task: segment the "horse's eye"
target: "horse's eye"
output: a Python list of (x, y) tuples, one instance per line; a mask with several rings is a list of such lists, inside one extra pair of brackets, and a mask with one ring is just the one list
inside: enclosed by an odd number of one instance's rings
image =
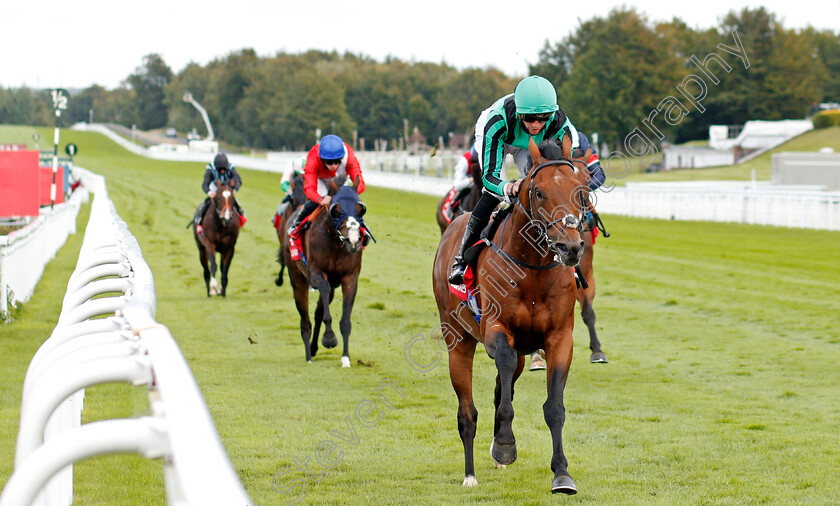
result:
[(536, 188), (535, 190), (535, 194), (537, 198), (543, 199), (544, 197), (540, 189)]

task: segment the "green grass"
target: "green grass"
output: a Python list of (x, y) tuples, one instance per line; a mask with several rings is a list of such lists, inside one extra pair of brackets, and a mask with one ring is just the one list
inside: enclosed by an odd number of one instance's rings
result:
[[(155, 162), (128, 154), (100, 135), (63, 130), (61, 139), (79, 145), (78, 164), (106, 176), (110, 198), (138, 241), (155, 276), (158, 320), (170, 329), (194, 373), (232, 463), (254, 501), (263, 505), (283, 504), (291, 497), (272, 490), (272, 476), (307, 459), (315, 478), (296, 470), (275, 479), (277, 489), (305, 482), (310, 504), (441, 504), (645, 503), (668, 504), (839, 503), (840, 487), (836, 481), (840, 402), (840, 325), (838, 296), (840, 233), (701, 222), (682, 222), (604, 217), (612, 238), (598, 238), (596, 257), (598, 330), (610, 364), (589, 365), (585, 327), (577, 318), (575, 355), (566, 392), (565, 450), (580, 494), (565, 499), (550, 496), (550, 436), (543, 420), (544, 375), (526, 372), (517, 384), (514, 428), (519, 444), (519, 460), (505, 471), (493, 469), (488, 454), (492, 431), (494, 365), (479, 346), (474, 381), (479, 414), (476, 453), (477, 489), (462, 490), (463, 454), (456, 426), (456, 404), (445, 361), (425, 374), (410, 368), (402, 353), (407, 342), (418, 334), (428, 335), (438, 322), (429, 277), (439, 234), (434, 218), (436, 198), (375, 188), (362, 194), (378, 241), (365, 251), (350, 345), (352, 369), (341, 370), (338, 350), (321, 350), (311, 365), (305, 363), (290, 286), (275, 287), (277, 241), (269, 221), (280, 198), (279, 175), (242, 170), (244, 185), (239, 197), (250, 218), (238, 242), (227, 298), (206, 298), (195, 246), (185, 225), (202, 196), (199, 186), (204, 164)], [(0, 332), (0, 351), (6, 371), (0, 383), (0, 488), (11, 474), (23, 375), (30, 358), (55, 325), (64, 288), (75, 263), (83, 234), (77, 233), (49, 266), (33, 297)], [(94, 459), (76, 466), (76, 504), (165, 504), (161, 464), (129, 455)], [(143, 415), (149, 411), (143, 388), (107, 385), (88, 388), (83, 420)], [(381, 408), (378, 423), (362, 427), (355, 415), (385, 378), (397, 383), (405, 397), (385, 388), (394, 409)], [(324, 441), (320, 457), (341, 462), (327, 471), (315, 462), (316, 447)], [(348, 416), (357, 432), (354, 445), (331, 433), (347, 433)], [(0, 141), (11, 136), (9, 127), (0, 127)], [(337, 320), (340, 299), (332, 305)]]

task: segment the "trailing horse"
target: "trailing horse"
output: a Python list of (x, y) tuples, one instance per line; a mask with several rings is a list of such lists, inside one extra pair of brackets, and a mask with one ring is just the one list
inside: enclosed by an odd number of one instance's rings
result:
[[(321, 212), (322, 207), (310, 214), (310, 226), (301, 239), (301, 259), (292, 261), (288, 234), (283, 234), (282, 256), (284, 265), (288, 266), (289, 277), (294, 293), (295, 303), (300, 316), (301, 335), (305, 348), (305, 359), (310, 363), (318, 348), (317, 342), (322, 321), (325, 327), (322, 344), (327, 349), (337, 346), (337, 339), (332, 328), (332, 318), (329, 307), (337, 288), (341, 286), (343, 301), (339, 327), (343, 340), (342, 367), (350, 367), (349, 350), (349, 339), (351, 331), (351, 315), (356, 294), (361, 264), (363, 247), (370, 236), (363, 223), (362, 217), (366, 210), (356, 191), (358, 180), (351, 186), (340, 185), (335, 179), (330, 182), (331, 205), (328, 213)], [(311, 285), (319, 291), (319, 297), (314, 316), (315, 320), (314, 335), (308, 312), (308, 290)]]
[[(241, 217), (234, 202), (234, 191), (229, 182), (223, 183), (216, 179), (216, 192), (210, 204), (201, 221), (203, 232), (199, 235), (197, 225), (193, 222), (193, 232), (201, 263), (208, 296), (219, 294), (226, 297), (226, 289), (228, 281), (228, 272), (234, 253), (235, 246), (241, 225)], [(216, 259), (216, 253), (220, 255), (221, 290), (219, 290), (215, 277), (217, 268)]]
[(433, 266), (433, 286), (441, 323), (441, 331), (449, 353), (450, 378), (458, 399), (457, 421), (465, 458), (464, 486), (476, 486), (473, 452), (477, 415), (472, 392), (472, 370), (476, 344), (482, 342), (488, 355), (494, 360), (498, 371), (494, 399), (495, 408), (494, 437), (489, 451), (496, 466), (507, 466), (517, 459), (516, 442), (512, 428), (514, 383), (523, 371), (526, 355), (543, 348), (546, 355), (547, 398), (543, 406), (544, 417), (552, 435), (552, 492), (575, 494), (576, 487), (568, 471), (562, 444), (562, 431), (565, 420), (563, 393), (572, 359), (574, 314), (577, 292), (574, 271), (585, 251), (585, 245), (578, 228), (581, 222), (581, 197), (588, 190), (578, 170), (567, 160), (557, 160), (564, 153), (551, 141), (541, 143), (542, 154), (532, 140), (530, 150), (535, 165), (523, 182), (510, 212), (486, 239), (490, 247), (481, 249), (471, 266), (478, 288), (472, 292), (480, 318), (478, 322), (447, 280), (468, 216), (456, 219), (442, 236)]
[(441, 199), (438, 203), (436, 213), (436, 218), (442, 234), (452, 221), (459, 216), (465, 213), (471, 212), (480, 198), (483, 186), (480, 166), (477, 161), (469, 163), (469, 169), (473, 182), (469, 193), (462, 197), (458, 200), (454, 200), (455, 192), (454, 187), (445, 195)]
[(304, 178), (300, 175), (295, 175), (291, 181), (291, 186), (292, 192), (282, 212), (275, 215), (274, 224), (280, 245), (277, 256), (277, 262), (281, 264), (281, 268), (275, 281), (276, 286), (283, 286), (283, 273), (286, 267), (285, 260), (283, 254), (283, 244), (288, 233), (286, 229), (294, 212), (305, 203), (307, 198), (304, 191)]

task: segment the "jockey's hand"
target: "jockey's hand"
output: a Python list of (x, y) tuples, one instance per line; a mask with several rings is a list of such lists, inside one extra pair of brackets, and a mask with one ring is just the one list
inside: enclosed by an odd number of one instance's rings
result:
[(215, 191), (211, 191), (207, 193), (208, 197), (212, 199), (213, 198), (215, 197), (216, 193)]
[(329, 205), (331, 201), (331, 197), (330, 195), (326, 195), (321, 199), (320, 204), (322, 205), (326, 208), (329, 208)]
[(511, 204), (513, 199), (518, 195), (520, 188), (523, 179), (519, 179), (515, 181), (507, 183), (504, 188), (504, 198), (507, 203)]

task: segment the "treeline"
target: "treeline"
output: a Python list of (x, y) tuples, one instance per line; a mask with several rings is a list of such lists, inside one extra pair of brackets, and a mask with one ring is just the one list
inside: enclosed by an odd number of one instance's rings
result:
[[(432, 144), (440, 137), (471, 133), (478, 114), (498, 97), (511, 92), (521, 76), (508, 76), (494, 68), (459, 70), (445, 64), (407, 62), (392, 57), (381, 63), (360, 54), (317, 51), (262, 57), (246, 48), (204, 65), (191, 64), (175, 74), (157, 53), (145, 56), (140, 66), (114, 91), (96, 85), (73, 94), (62, 120), (66, 125), (79, 121), (112, 122), (145, 130), (171, 126), (182, 132), (196, 127), (204, 134), (203, 122), (195, 108), (181, 99), (186, 90), (207, 110), (217, 137), (234, 145), (270, 149), (306, 149), (314, 142), (316, 129), (351, 139), (355, 131), (371, 148), (375, 138), (393, 141), (416, 129)], [(572, 35), (556, 42), (546, 42), (530, 72), (548, 77), (557, 87), (560, 104), (580, 130), (600, 133), (601, 140), (620, 148), (622, 139), (647, 120), (655, 124), (661, 140), (679, 142), (706, 137), (709, 124), (739, 124), (751, 119), (805, 118), (816, 103), (840, 100), (840, 32), (785, 29), (775, 15), (761, 8), (729, 12), (716, 29), (694, 30), (681, 20), (653, 23), (632, 8), (621, 8), (582, 23)], [(0, 123), (49, 125), (54, 121), (47, 91), (0, 88)], [(677, 98), (684, 110), (674, 106), (668, 97)], [(703, 84), (691, 80), (691, 74), (702, 78)]]

